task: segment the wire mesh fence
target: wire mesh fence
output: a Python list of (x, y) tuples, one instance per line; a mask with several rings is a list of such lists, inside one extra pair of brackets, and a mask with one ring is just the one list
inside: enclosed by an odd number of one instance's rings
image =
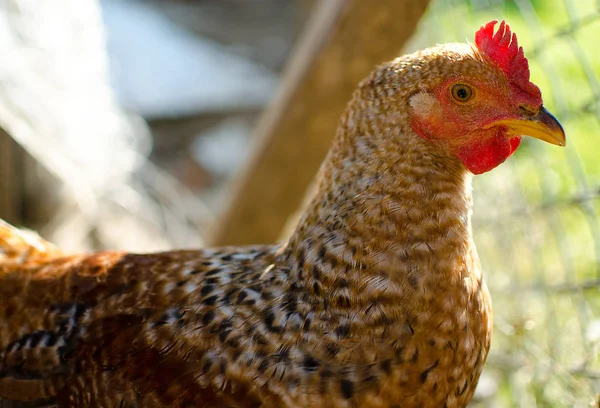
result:
[(581, 0), (535, 1), (438, 0), (432, 4), (409, 48), (418, 48), (434, 43), (471, 40), (473, 33), (480, 25), (492, 19), (506, 19), (517, 34), (531, 63), (532, 79), (542, 90), (545, 103), (563, 123), (567, 134), (567, 149), (553, 149), (528, 139), (509, 164), (475, 180), (474, 232), (494, 305), (495, 329), (491, 354), (473, 406), (500, 407), (533, 407), (598, 406), (597, 396), (600, 391), (600, 364), (598, 353), (600, 342), (600, 163), (600, 48), (597, 43), (600, 36), (600, 2)]

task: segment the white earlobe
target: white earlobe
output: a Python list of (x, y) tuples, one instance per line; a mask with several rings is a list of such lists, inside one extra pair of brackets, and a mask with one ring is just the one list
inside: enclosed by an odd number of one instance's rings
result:
[(433, 115), (438, 115), (440, 112), (440, 106), (439, 101), (431, 94), (423, 91), (415, 94), (410, 97), (409, 102), (414, 114), (424, 119), (430, 118)]

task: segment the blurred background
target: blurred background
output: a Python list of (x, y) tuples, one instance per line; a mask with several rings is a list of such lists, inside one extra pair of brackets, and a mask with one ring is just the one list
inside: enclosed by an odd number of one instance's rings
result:
[(42, 235), (70, 250), (113, 248), (141, 251), (217, 245), (271, 242), (284, 237), (328, 148), (339, 117), (354, 87), (375, 65), (400, 54), (438, 43), (472, 41), (474, 30), (489, 20), (507, 18), (531, 62), (532, 80), (541, 87), (547, 107), (560, 119), (567, 133), (568, 147), (562, 150), (527, 138), (512, 160), (475, 180), (475, 237), (494, 302), (495, 328), (492, 352), (472, 407), (597, 407), (600, 388), (600, 197), (600, 0), (378, 0), (170, 0), (0, 0), (0, 218), (41, 231)]

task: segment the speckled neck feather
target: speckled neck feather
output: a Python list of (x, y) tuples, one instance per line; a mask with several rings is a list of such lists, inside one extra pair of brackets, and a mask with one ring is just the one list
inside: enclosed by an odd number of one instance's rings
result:
[[(407, 126), (408, 118), (384, 103), (372, 104), (367, 101), (386, 99), (369, 94), (386, 91), (372, 84), (383, 81), (375, 76), (366, 81), (357, 92), (343, 117), (333, 147), (319, 173), (316, 194), (283, 252), (293, 289), (310, 297), (324, 314), (315, 316), (312, 324), (323, 337), (314, 354), (320, 361), (333, 361), (325, 370), (348, 372), (357, 385), (393, 395), (398, 385), (407, 394), (397, 395), (410, 406), (461, 406), (470, 399), (488, 351), (492, 324), (487, 291), (482, 282), (471, 234), (471, 175), (460, 162), (417, 135)], [(363, 345), (361, 338), (389, 339), (388, 348), (380, 344)], [(390, 373), (370, 365), (375, 359), (390, 365)], [(337, 360), (331, 358), (330, 348), (335, 348)], [(381, 381), (378, 385), (370, 384), (369, 378)], [(398, 95), (398, 100), (408, 99), (408, 95)], [(430, 350), (437, 350), (431, 358)]]
[[(304, 259), (315, 263), (329, 257), (334, 264), (347, 264), (358, 263), (365, 272), (358, 273), (357, 280), (369, 274), (384, 275), (394, 280), (420, 279), (408, 264), (419, 260), (438, 261), (430, 258), (446, 259), (448, 253), (458, 257), (470, 256), (471, 175), (460, 162), (417, 135), (406, 124), (408, 119), (384, 104), (372, 106), (365, 102), (372, 98), (361, 94), (373, 90), (365, 87), (357, 92), (342, 120), (333, 147), (319, 173), (317, 192), (286, 247), (290, 257), (297, 265), (297, 251), (304, 251)], [(442, 279), (452, 281), (463, 279), (466, 272), (452, 266), (447, 269), (434, 267), (420, 273), (448, 274)], [(330, 280), (325, 273), (322, 285)]]

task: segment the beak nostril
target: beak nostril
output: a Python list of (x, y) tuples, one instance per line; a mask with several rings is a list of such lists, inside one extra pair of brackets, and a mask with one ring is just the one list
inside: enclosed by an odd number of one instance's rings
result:
[(520, 112), (524, 115), (531, 118), (535, 117), (539, 112), (539, 109), (536, 109), (529, 105), (520, 105), (519, 108)]

